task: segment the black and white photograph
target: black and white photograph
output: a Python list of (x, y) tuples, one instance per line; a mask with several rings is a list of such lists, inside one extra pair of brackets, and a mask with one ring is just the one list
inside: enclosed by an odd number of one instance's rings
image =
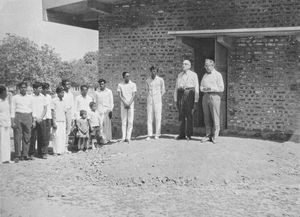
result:
[(300, 0), (0, 0), (0, 217), (300, 217)]

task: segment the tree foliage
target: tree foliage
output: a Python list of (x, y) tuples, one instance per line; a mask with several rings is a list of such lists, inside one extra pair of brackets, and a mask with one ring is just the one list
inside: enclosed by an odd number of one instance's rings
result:
[(50, 83), (52, 86), (56, 86), (64, 78), (70, 79), (73, 85), (78, 86), (82, 84), (87, 84), (92, 86), (96, 85), (98, 78), (98, 70), (97, 66), (98, 56), (98, 52), (87, 52), (82, 59), (71, 61), (62, 61), (61, 57), (57, 54), (53, 48), (46, 44), (40, 47), (35, 43), (26, 38), (11, 34), (7, 34), (0, 42), (0, 83), (3, 83), (8, 86), (13, 85), (21, 81), (26, 80), (30, 82), (38, 81)]

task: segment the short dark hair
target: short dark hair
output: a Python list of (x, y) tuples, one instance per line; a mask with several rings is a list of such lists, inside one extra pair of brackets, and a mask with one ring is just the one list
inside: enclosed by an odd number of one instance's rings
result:
[(40, 87), (42, 87), (42, 83), (40, 82), (34, 82), (32, 86), (35, 90), (36, 89)]
[(4, 85), (0, 85), (0, 94), (4, 93), (6, 91), (6, 87)]
[(155, 71), (154, 70), (158, 71), (158, 68), (154, 66), (152, 66), (148, 69), (151, 71)]
[(25, 85), (27, 88), (28, 86), (27, 82), (23, 81), (19, 83), (18, 83), (17, 87), (20, 88), (21, 88), (21, 86)]
[(127, 73), (129, 74), (129, 72), (125, 71), (122, 73), (122, 77), (124, 78)]
[(81, 116), (85, 113), (87, 113), (87, 111), (85, 110), (80, 110), (80, 116)]
[(50, 88), (50, 84), (45, 82), (45, 83), (42, 84), (42, 89), (45, 90), (49, 89)]
[(99, 79), (98, 82), (100, 85), (103, 81), (106, 85), (106, 80), (104, 79)]
[(85, 88), (89, 89), (90, 88), (86, 85), (81, 85), (80, 88), (80, 90), (84, 90), (82, 89)]
[(56, 93), (58, 94), (59, 93), (64, 92), (64, 88), (62, 86), (58, 86), (56, 89)]
[(90, 102), (89, 104), (90, 108), (94, 105), (96, 105), (96, 103), (94, 102)]
[(71, 81), (67, 80), (69, 79), (63, 79), (61, 83), (64, 87), (66, 83)]

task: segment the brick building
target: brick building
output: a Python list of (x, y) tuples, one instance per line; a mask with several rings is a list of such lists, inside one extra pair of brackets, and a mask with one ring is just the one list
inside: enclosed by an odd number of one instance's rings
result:
[[(99, 76), (108, 80), (108, 87), (112, 89), (115, 96), (115, 104), (113, 124), (115, 137), (120, 133), (120, 103), (116, 91), (117, 85), (122, 79), (121, 74), (124, 70), (131, 72), (132, 80), (137, 83), (138, 89), (135, 110), (134, 135), (146, 134), (146, 105), (145, 82), (149, 74), (148, 70), (151, 65), (156, 65), (160, 67), (160, 75), (164, 78), (167, 91), (163, 101), (162, 133), (178, 133), (178, 114), (173, 103), (173, 94), (176, 78), (181, 69), (183, 59), (190, 59), (200, 81), (205, 71), (203, 67), (205, 58), (214, 57), (218, 69), (223, 75), (226, 87), (222, 100), (222, 134), (230, 132), (249, 135), (259, 135), (265, 137), (282, 137), (286, 138), (293, 134), (300, 136), (300, 82), (299, 59), (300, 17), (300, 1), (296, 0), (138, 0), (62, 0), (55, 3), (50, 0), (43, 0), (44, 20), (98, 30), (99, 34)], [(200, 127), (199, 132), (203, 126), (203, 116), (200, 102), (199, 108), (195, 120), (195, 127)]]

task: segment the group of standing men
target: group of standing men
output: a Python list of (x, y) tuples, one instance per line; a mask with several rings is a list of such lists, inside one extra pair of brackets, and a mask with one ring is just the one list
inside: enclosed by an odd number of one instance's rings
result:
[[(96, 105), (97, 116), (99, 121), (94, 121), (93, 127), (99, 127), (98, 135), (101, 140), (96, 141), (106, 143), (112, 139), (111, 121), (114, 104), (112, 91), (106, 87), (106, 82), (103, 78), (99, 80), (99, 91), (96, 91), (95, 98), (88, 95), (88, 86), (83, 84), (80, 88), (82, 92), (74, 100), (74, 96), (70, 89), (71, 85), (68, 80), (63, 80), (61, 85), (56, 90), (56, 95), (53, 99), (50, 94), (49, 84), (37, 82), (33, 83), (33, 95), (27, 95), (27, 82), (22, 82), (18, 85), (19, 93), (12, 97), (11, 110), (6, 98), (7, 94), (5, 86), (0, 87), (0, 147), (1, 162), (10, 160), (10, 149), (5, 147), (9, 146), (9, 130), (10, 124), (14, 131), (15, 161), (23, 160), (31, 160), (35, 152), (35, 145), (37, 140), (37, 152), (39, 157), (46, 159), (50, 137), (51, 127), (55, 135), (53, 143), (54, 152), (61, 154), (67, 152), (68, 140), (72, 127), (76, 124), (76, 120), (81, 117), (84, 110), (86, 113), (93, 112), (93, 106)], [(224, 85), (221, 73), (216, 71), (214, 61), (210, 59), (205, 59), (205, 68), (207, 72), (203, 77), (199, 88), (198, 76), (195, 72), (191, 71), (191, 63), (188, 59), (183, 61), (183, 70), (177, 77), (174, 94), (174, 100), (179, 112), (179, 118), (180, 122), (179, 134), (175, 139), (185, 139), (190, 140), (193, 133), (193, 115), (198, 106), (199, 94), (199, 90), (204, 93), (202, 102), (206, 132), (206, 136), (202, 138), (202, 142), (210, 141), (215, 143), (220, 131), (220, 114), (221, 94), (224, 90)], [(158, 139), (161, 133), (162, 98), (165, 93), (165, 86), (163, 78), (157, 76), (158, 68), (152, 66), (150, 69), (150, 77), (146, 80), (147, 100), (147, 121), (148, 135), (146, 140), (150, 140), (153, 135), (153, 120), (155, 120), (156, 132), (153, 138)], [(130, 72), (122, 72), (123, 82), (118, 84), (117, 91), (121, 101), (122, 142), (130, 142), (133, 127), (134, 113), (134, 101), (137, 90), (136, 84), (130, 80)], [(93, 119), (91, 115), (89, 119)]]

